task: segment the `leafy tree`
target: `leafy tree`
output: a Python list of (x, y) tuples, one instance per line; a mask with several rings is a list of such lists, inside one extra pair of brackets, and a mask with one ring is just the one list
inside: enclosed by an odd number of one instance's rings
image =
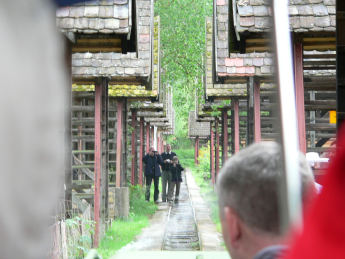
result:
[(168, 138), (175, 148), (185, 148), (191, 145), (190, 141), (187, 139), (188, 129), (188, 119), (189, 111), (195, 109), (195, 94), (203, 95), (203, 84), (201, 79), (204, 73), (203, 64), (203, 58), (205, 51), (205, 17), (212, 16), (213, 0), (157, 0), (155, 3), (155, 14), (160, 16), (161, 26), (161, 46), (163, 54), (162, 62), (162, 66), (165, 70), (162, 79), (163, 83), (171, 85), (173, 89), (176, 129), (176, 135)]

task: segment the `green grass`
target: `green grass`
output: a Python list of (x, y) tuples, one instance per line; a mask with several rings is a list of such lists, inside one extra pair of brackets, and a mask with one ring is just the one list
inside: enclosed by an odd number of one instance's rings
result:
[[(113, 221), (111, 229), (106, 231), (106, 235), (102, 238), (99, 249), (96, 250), (104, 259), (108, 258), (115, 254), (117, 250), (128, 244), (135, 239), (135, 237), (141, 233), (142, 229), (149, 225), (149, 215), (154, 214), (158, 207), (152, 200), (153, 197), (150, 198), (150, 202), (146, 203), (144, 197), (144, 189), (139, 186), (131, 186), (130, 189), (130, 215), (128, 219), (118, 219)], [(153, 187), (153, 183), (151, 189), (151, 196), (153, 195), (152, 191)]]

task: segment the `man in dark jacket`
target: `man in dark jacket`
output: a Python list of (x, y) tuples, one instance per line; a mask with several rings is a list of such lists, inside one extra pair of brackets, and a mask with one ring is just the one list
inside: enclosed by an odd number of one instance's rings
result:
[(159, 188), (158, 190), (159, 182), (159, 178), (161, 175), (160, 165), (163, 165), (163, 161), (162, 158), (154, 148), (155, 147), (150, 147), (149, 149), (149, 153), (144, 156), (142, 160), (146, 165), (145, 169), (146, 185), (145, 200), (148, 202), (150, 198), (150, 191), (152, 180), (154, 180), (154, 201), (157, 202), (159, 193)]
[[(162, 167), (162, 202), (166, 202), (167, 200), (167, 196), (169, 189), (170, 191), (171, 179), (171, 175), (170, 170), (172, 163), (173, 157), (177, 155), (175, 153), (171, 151), (171, 146), (172, 145), (168, 144), (166, 146), (166, 152), (163, 152), (161, 155), (164, 163)], [(168, 192), (166, 188), (166, 187), (168, 186)]]

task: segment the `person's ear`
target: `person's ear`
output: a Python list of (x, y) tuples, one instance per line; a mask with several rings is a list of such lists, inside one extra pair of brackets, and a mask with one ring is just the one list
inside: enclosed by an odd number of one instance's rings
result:
[(224, 207), (224, 214), (226, 222), (227, 222), (230, 240), (232, 247), (237, 248), (240, 246), (240, 242), (242, 235), (242, 233), (240, 225), (240, 220), (238, 215), (232, 208), (228, 207)]

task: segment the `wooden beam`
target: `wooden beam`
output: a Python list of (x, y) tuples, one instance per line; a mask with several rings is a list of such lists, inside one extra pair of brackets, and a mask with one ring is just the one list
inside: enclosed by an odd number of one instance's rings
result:
[(78, 39), (78, 44), (83, 44), (87, 43), (91, 44), (100, 43), (119, 43), (119, 44), (121, 43), (121, 39), (119, 38), (114, 38), (110, 39), (104, 38), (80, 38), (82, 39)]
[(102, 96), (102, 84), (98, 82), (95, 86), (95, 120), (94, 124), (95, 132), (95, 145), (94, 143), (95, 151), (95, 162), (94, 166), (95, 180), (94, 206), (94, 219), (96, 223), (95, 226), (95, 232), (94, 245), (96, 248), (99, 247), (100, 235), (100, 206), (101, 206), (100, 202), (101, 196), (100, 198), (101, 193), (100, 192), (101, 184), (100, 179), (101, 181), (101, 157), (102, 153), (101, 132), (101, 128)]
[(137, 120), (136, 116), (137, 112), (136, 110), (132, 110), (132, 130), (131, 149), (131, 185), (134, 186), (135, 184), (135, 176), (137, 159), (136, 158), (136, 124)]
[(143, 151), (144, 133), (144, 119), (142, 116), (140, 119), (140, 140), (139, 161), (139, 185), (142, 185), (143, 183), (142, 178), (143, 180), (143, 175), (142, 171), (143, 165), (142, 161), (143, 155)]
[(314, 37), (310, 38), (303, 38), (303, 42), (330, 42), (330, 41), (335, 43), (336, 39), (335, 37)]
[(106, 46), (108, 47), (96, 46), (97, 47), (89, 46), (74, 46), (72, 47), (72, 51), (73, 53), (80, 52), (88, 52), (92, 53), (105, 52), (112, 52), (121, 53), (122, 49), (121, 47), (112, 47)]
[(228, 110), (227, 109), (223, 109), (222, 112), (222, 135), (223, 139), (222, 154), (222, 158), (223, 164), (222, 162), (223, 166), (228, 158), (228, 113), (227, 115)]
[(146, 153), (149, 153), (150, 139), (150, 122), (147, 122), (146, 125)]
[(220, 142), (219, 125), (219, 119), (217, 116), (216, 121), (216, 127), (215, 125), (216, 131), (216, 137), (215, 154), (215, 164), (216, 168), (215, 170), (217, 177), (220, 170), (220, 162), (219, 164), (220, 156)]
[(211, 174), (212, 184), (215, 185), (215, 172), (214, 161), (214, 137), (213, 124), (211, 121), (210, 126), (210, 161), (210, 166)]
[(298, 135), (299, 141), (299, 148), (301, 152), (306, 153), (306, 143), (305, 120), (305, 114), (304, 99), (304, 95), (303, 60), (303, 45), (300, 43), (294, 43), (293, 47), (294, 49), (294, 61), (295, 83), (296, 104), (297, 116)]
[(261, 129), (260, 102), (260, 82), (254, 82), (254, 137), (255, 135), (254, 139), (256, 143), (261, 142)]
[(309, 43), (311, 44), (306, 44), (303, 46), (303, 50), (335, 50), (336, 48), (336, 47), (335, 43)]
[(117, 140), (116, 159), (116, 187), (121, 187), (121, 155), (122, 149), (121, 145), (122, 135), (122, 114), (123, 104), (123, 100), (117, 102)]
[(239, 144), (240, 139), (240, 135), (239, 120), (239, 104), (238, 99), (234, 99), (234, 105), (233, 109), (234, 115), (234, 134), (235, 142), (234, 140), (235, 149), (235, 153), (239, 152), (239, 148), (240, 142)]

